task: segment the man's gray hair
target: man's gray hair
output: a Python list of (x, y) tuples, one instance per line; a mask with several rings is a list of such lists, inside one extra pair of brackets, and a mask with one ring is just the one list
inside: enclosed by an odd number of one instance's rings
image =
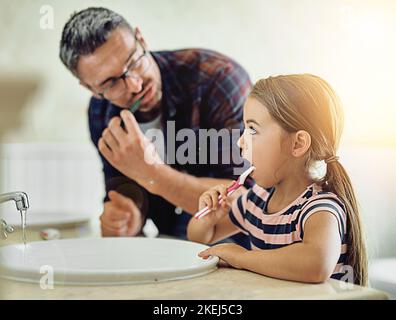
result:
[(60, 44), (60, 58), (65, 66), (74, 74), (77, 76), (77, 65), (79, 57), (83, 55), (87, 55), (93, 53), (95, 50), (106, 42), (112, 32), (119, 27), (124, 27), (130, 29), (133, 33), (133, 30), (129, 23), (120, 15), (108, 9), (100, 7), (91, 7), (75, 13), (74, 12), (64, 27)]

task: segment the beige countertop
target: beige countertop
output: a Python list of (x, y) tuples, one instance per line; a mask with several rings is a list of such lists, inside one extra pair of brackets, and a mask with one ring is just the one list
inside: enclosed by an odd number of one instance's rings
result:
[[(247, 271), (228, 268), (219, 268), (209, 274), (191, 279), (149, 284), (107, 286), (67, 286), (55, 285), (53, 289), (41, 289), (39, 284), (34, 284), (0, 279), (0, 299), (151, 299), (224, 300), (229, 299), (242, 300), (247, 299), (251, 300), (260, 299), (387, 299), (386, 294), (371, 288), (350, 285), (331, 279), (321, 284), (308, 284), (274, 279)], [(100, 235), (97, 222), (85, 223), (87, 224), (71, 225), (60, 229), (62, 238), (87, 237)], [(20, 243), (21, 237), (21, 230), (17, 230), (5, 241), (0, 239), (0, 245)], [(28, 237), (30, 241), (40, 240), (39, 229), (29, 228)]]

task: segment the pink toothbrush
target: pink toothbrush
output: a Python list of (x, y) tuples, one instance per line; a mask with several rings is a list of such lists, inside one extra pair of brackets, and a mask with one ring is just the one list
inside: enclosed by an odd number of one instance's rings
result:
[[(227, 189), (227, 196), (231, 195), (233, 192), (243, 185), (247, 177), (252, 173), (255, 168), (256, 167), (252, 166), (251, 167), (241, 174), (236, 181), (233, 181), (232, 185), (228, 188)], [(206, 215), (212, 210), (207, 207), (205, 207), (196, 213), (194, 216), (196, 219), (200, 219)], [(218, 200), (219, 198), (219, 203), (222, 203), (221, 195), (219, 195)]]

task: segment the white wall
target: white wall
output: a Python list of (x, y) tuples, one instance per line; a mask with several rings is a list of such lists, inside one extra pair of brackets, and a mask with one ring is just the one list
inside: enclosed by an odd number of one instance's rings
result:
[[(70, 215), (97, 216), (102, 212), (102, 201), (104, 197), (103, 176), (98, 153), (94, 147), (85, 143), (80, 144), (74, 143), (36, 143), (24, 144), (1, 144), (0, 175), (2, 179), (0, 193), (15, 191), (22, 191), (28, 194), (30, 204), (29, 215), (64, 216)], [(14, 202), (8, 202), (0, 206), (0, 215), (11, 216), (14, 222), (17, 215)], [(8, 224), (12, 221), (7, 219)]]
[(394, 201), (396, 198), (396, 190), (394, 186), (396, 179), (396, 148), (384, 148), (350, 147), (348, 148), (342, 148), (339, 153), (341, 162), (345, 167), (352, 181), (357, 197), (366, 237), (369, 256), (370, 258), (396, 256), (396, 213)]
[[(139, 25), (152, 50), (188, 47), (204, 47), (218, 50), (235, 58), (248, 70), (253, 80), (275, 74), (310, 72), (324, 77), (334, 86), (345, 103), (347, 115), (347, 124), (344, 140), (349, 143), (367, 143), (396, 145), (396, 127), (392, 124), (396, 116), (394, 83), (396, 47), (396, 1), (392, 0), (223, 0), (121, 0), (117, 1), (45, 0), (0, 0), (0, 74), (8, 70), (24, 69), (37, 71), (43, 82), (41, 89), (25, 111), (23, 129), (10, 135), (7, 142), (16, 141), (87, 141), (86, 108), (89, 95), (65, 69), (58, 59), (58, 46), (63, 25), (73, 11), (92, 6), (105, 6), (122, 13), (134, 26)], [(53, 29), (41, 29), (40, 23), (45, 22), (39, 10), (49, 5), (54, 14)]]

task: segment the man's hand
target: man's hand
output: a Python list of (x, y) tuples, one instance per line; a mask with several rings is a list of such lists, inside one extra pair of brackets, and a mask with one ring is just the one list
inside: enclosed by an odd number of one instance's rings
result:
[[(163, 163), (155, 149), (154, 144), (149, 141), (144, 135), (140, 129), (138, 124), (132, 113), (126, 110), (122, 110), (121, 117), (114, 117), (109, 123), (108, 127), (103, 131), (102, 136), (99, 140), (98, 145), (98, 149), (111, 165), (128, 177), (143, 186), (147, 186), (155, 175), (156, 166)], [(121, 126), (121, 118), (124, 122), (125, 126), (125, 131)]]
[(111, 191), (108, 193), (110, 200), (104, 204), (104, 211), (100, 218), (101, 222), (102, 236), (136, 236), (141, 230), (143, 226), (143, 221), (141, 212), (132, 199), (126, 197), (115, 191)]

